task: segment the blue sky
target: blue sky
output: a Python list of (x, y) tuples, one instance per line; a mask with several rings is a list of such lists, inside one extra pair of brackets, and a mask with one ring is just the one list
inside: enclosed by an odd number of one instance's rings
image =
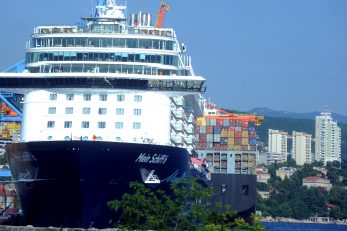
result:
[[(206, 95), (211, 101), (224, 108), (246, 111), (255, 107), (266, 107), (277, 110), (300, 112), (321, 111), (326, 104), (333, 112), (347, 115), (347, 0), (216, 0), (212, 1), (202, 0), (165, 0), (170, 7), (163, 26), (172, 27), (176, 30), (179, 40), (187, 45), (187, 53), (192, 56), (195, 73), (207, 78), (207, 90)], [(90, 16), (94, 0), (2, 0), (0, 19), (2, 23), (0, 42), (0, 71), (24, 57), (25, 44), (35, 25), (76, 24), (81, 16)], [(152, 13), (154, 19), (161, 0), (127, 0), (128, 14), (140, 11)]]

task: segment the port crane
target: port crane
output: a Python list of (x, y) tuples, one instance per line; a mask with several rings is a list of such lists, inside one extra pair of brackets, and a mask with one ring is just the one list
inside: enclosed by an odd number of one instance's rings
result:
[(210, 103), (206, 103), (207, 108), (210, 108), (215, 109), (215, 112), (219, 112), (218, 114), (216, 113), (210, 113), (206, 115), (205, 114), (205, 118), (214, 119), (219, 119), (223, 118), (228, 119), (240, 120), (253, 123), (257, 126), (261, 125), (262, 121), (264, 120), (264, 116), (260, 115), (243, 114), (239, 114), (228, 112)]
[(156, 27), (158, 28), (162, 28), (163, 23), (166, 12), (169, 10), (169, 6), (164, 2), (162, 2), (158, 11), (157, 19), (156, 23)]
[(15, 132), (19, 132), (21, 125), (20, 127), (20, 122), (22, 119), (22, 114), (7, 98), (15, 97), (13, 93), (0, 93), (0, 99), (1, 103), (0, 112), (0, 123), (4, 123), (0, 125), (0, 138), (3, 138), (8, 139), (12, 138), (12, 134)]

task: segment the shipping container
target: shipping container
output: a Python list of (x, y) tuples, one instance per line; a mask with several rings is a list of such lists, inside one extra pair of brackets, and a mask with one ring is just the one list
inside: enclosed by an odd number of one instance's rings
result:
[(216, 126), (216, 119), (210, 119), (210, 126)]
[(228, 119), (223, 119), (223, 126), (229, 127), (229, 123), (230, 124)]
[(221, 138), (220, 134), (214, 134), (213, 137), (213, 141), (216, 142), (220, 143), (221, 142)]
[(219, 126), (223, 126), (223, 119), (216, 119), (216, 125)]
[(248, 127), (248, 121), (242, 121), (241, 126), (244, 127)]
[(236, 120), (232, 119), (230, 119), (229, 122), (229, 126), (231, 127), (235, 127), (236, 125)]
[(228, 138), (224, 137), (219, 138), (221, 139), (220, 143), (223, 144), (227, 144), (228, 142)]
[(206, 137), (206, 142), (213, 142), (213, 134), (207, 134)]
[(242, 125), (242, 121), (240, 120), (236, 120), (235, 127), (241, 127)]
[(201, 133), (200, 130), (200, 126), (196, 126), (195, 129), (194, 127), (195, 133)]
[(221, 132), (221, 137), (228, 137), (228, 131), (225, 129), (224, 128)]
[(240, 137), (235, 137), (234, 142), (235, 145), (241, 145), (242, 143), (242, 138)]
[(244, 131), (242, 131), (242, 137), (244, 138), (248, 138), (249, 136), (248, 130)]
[(206, 136), (208, 135), (204, 134), (199, 134), (199, 141), (206, 142)]
[(242, 136), (242, 132), (240, 131), (235, 131), (235, 138), (241, 138)]
[(241, 145), (234, 145), (234, 150), (236, 150), (240, 151), (241, 149)]
[(227, 145), (227, 150), (229, 151), (233, 151), (234, 149), (234, 145)]
[(256, 139), (254, 138), (250, 138), (249, 141), (249, 145), (254, 146), (256, 145)]
[(249, 132), (255, 132), (255, 127), (250, 127), (248, 128)]
[(246, 127), (241, 127), (242, 132), (243, 131), (247, 131), (248, 133), (248, 128)]
[(234, 138), (230, 138), (229, 136), (228, 141), (228, 145), (234, 145)]
[(200, 126), (200, 132), (199, 133), (201, 134), (206, 133), (206, 126)]
[(228, 131), (228, 137), (235, 137), (235, 131)]
[(207, 126), (206, 129), (206, 133), (211, 134), (213, 134), (213, 126)]
[(256, 137), (256, 133), (257, 132), (253, 131), (249, 133), (249, 137), (251, 138), (255, 138)]
[(221, 144), (220, 146), (220, 150), (227, 150), (228, 147), (227, 144)]
[(242, 145), (242, 150), (245, 151), (249, 151), (249, 145)]
[(249, 138), (248, 140), (247, 136), (246, 138), (242, 138), (241, 144), (244, 145), (248, 145)]
[(213, 129), (213, 133), (216, 134), (220, 134), (221, 132), (221, 126), (214, 126)]
[(220, 143), (214, 143), (213, 146), (214, 150), (220, 150)]

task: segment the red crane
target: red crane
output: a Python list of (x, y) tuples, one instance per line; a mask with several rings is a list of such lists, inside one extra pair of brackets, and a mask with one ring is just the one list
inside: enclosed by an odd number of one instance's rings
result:
[(207, 103), (207, 106), (211, 108), (215, 109), (221, 113), (222, 114), (214, 115), (215, 114), (209, 115), (205, 115), (205, 118), (211, 118), (218, 119), (222, 118), (239, 120), (251, 122), (255, 124), (257, 126), (261, 125), (262, 121), (264, 120), (264, 116), (257, 115), (243, 114), (236, 114), (225, 111), (210, 103)]
[(162, 28), (163, 21), (166, 13), (169, 9), (169, 7), (166, 3), (162, 2), (158, 11), (158, 14), (156, 23), (156, 27), (158, 28)]

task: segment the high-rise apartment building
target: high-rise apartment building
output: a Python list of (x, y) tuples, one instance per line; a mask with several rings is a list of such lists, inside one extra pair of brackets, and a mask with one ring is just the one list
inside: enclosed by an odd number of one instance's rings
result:
[(279, 162), (283, 162), (287, 161), (287, 144), (288, 134), (289, 133), (278, 130), (269, 129), (268, 134), (268, 152), (271, 153), (276, 153), (280, 155), (281, 157), (281, 161)]
[(307, 134), (303, 132), (299, 132), (293, 131), (292, 136), (292, 157), (296, 162), (297, 165), (304, 165), (305, 163), (309, 164), (312, 163), (312, 159), (311, 146), (312, 135), (311, 134)]
[(326, 111), (322, 112), (320, 116), (316, 116), (315, 131), (315, 160), (324, 162), (325, 164), (329, 161), (337, 161), (341, 162), (341, 130), (338, 126), (336, 121), (333, 121), (332, 117), (330, 112)]

